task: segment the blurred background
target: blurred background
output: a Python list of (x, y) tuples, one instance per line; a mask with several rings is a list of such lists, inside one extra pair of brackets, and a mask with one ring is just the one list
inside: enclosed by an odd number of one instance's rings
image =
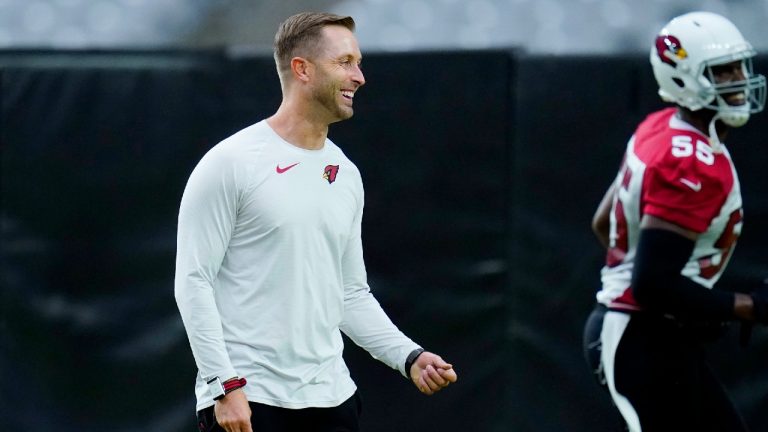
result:
[(673, 16), (696, 9), (712, 11), (730, 17), (759, 50), (768, 48), (768, 0), (649, 0), (641, 2), (626, 0), (308, 0), (263, 1), (251, 0), (0, 0), (0, 47), (87, 48), (195, 48), (245, 45), (255, 49), (270, 50), (275, 28), (283, 17), (302, 10), (322, 10), (354, 16), (358, 24), (358, 37), (363, 49), (397, 51), (425, 49), (480, 49), (515, 46), (539, 53), (622, 53), (647, 50), (649, 39)]
[[(366, 84), (355, 98), (355, 118), (331, 126), (330, 136), (360, 168), (366, 187), (366, 211), (362, 230), (371, 289), (395, 323), (416, 341), (454, 363), (461, 382), (432, 398), (423, 397), (404, 379), (347, 340), (345, 358), (364, 400), (364, 432), (620, 431), (619, 419), (606, 394), (596, 385), (581, 355), (581, 330), (593, 304), (604, 253), (590, 231), (591, 215), (618, 168), (628, 137), (648, 112), (662, 107), (648, 61), (649, 42), (669, 18), (694, 9), (728, 15), (760, 52), (768, 52), (768, 0), (570, 0), (363, 0), (359, 1), (131, 0), (0, 0), (0, 423), (3, 429), (33, 432), (178, 432), (195, 430), (193, 388), (196, 366), (172, 295), (178, 203), (190, 172), (205, 152), (223, 138), (275, 112), (281, 96), (270, 49), (274, 32), (284, 17), (307, 9), (353, 15), (365, 61)], [(729, 148), (738, 167), (745, 206), (745, 228), (721, 286), (753, 286), (768, 275), (765, 246), (768, 241), (768, 157), (766, 112), (729, 136)], [(740, 348), (735, 325), (711, 349), (712, 363), (753, 431), (768, 431), (768, 330), (756, 328), (749, 348)], [(754, 67), (764, 74), (768, 71), (768, 56), (760, 53)]]

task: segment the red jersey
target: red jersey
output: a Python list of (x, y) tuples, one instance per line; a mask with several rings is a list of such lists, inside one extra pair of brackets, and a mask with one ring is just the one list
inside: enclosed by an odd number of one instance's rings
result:
[(708, 137), (678, 117), (676, 108), (667, 108), (651, 114), (638, 127), (628, 144), (623, 163), (616, 178), (616, 189), (610, 215), (610, 243), (605, 266), (602, 271), (602, 288), (597, 295), (598, 301), (616, 309), (641, 310), (633, 297), (630, 284), (642, 216), (649, 214), (700, 234), (692, 254), (681, 273), (706, 289), (711, 288), (720, 277), (731, 255), (742, 226), (742, 201), (737, 174), (727, 149), (722, 145), (722, 153), (714, 153), (708, 142)]

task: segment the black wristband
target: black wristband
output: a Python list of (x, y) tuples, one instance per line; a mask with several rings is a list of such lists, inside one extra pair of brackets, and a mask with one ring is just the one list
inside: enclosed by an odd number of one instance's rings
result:
[(424, 348), (417, 348), (412, 351), (407, 357), (405, 363), (405, 373), (408, 379), (410, 379), (410, 370), (412, 366), (418, 357), (424, 352)]

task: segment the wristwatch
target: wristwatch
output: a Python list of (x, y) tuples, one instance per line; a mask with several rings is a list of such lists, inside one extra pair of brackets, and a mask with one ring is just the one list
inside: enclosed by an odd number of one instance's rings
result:
[(209, 395), (211, 396), (213, 400), (218, 400), (224, 397), (225, 395), (234, 390), (245, 386), (247, 382), (245, 378), (234, 377), (223, 382), (219, 377), (215, 377), (207, 382)]
[(411, 379), (410, 376), (410, 370), (412, 366), (420, 355), (424, 352), (424, 348), (417, 348), (412, 351), (407, 357), (405, 363), (405, 371), (407, 379)]
[(208, 386), (208, 391), (213, 400), (218, 400), (222, 398), (226, 393), (222, 382), (219, 377), (216, 377), (211, 380), (207, 382)]

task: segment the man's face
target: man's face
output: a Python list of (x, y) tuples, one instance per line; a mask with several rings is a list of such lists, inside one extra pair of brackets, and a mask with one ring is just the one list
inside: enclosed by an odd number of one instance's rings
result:
[[(745, 76), (743, 62), (740, 60), (728, 63), (712, 66), (711, 69), (715, 84), (725, 84), (727, 83), (744, 81), (746, 78)], [(729, 105), (736, 106), (744, 105), (747, 101), (746, 95), (743, 90), (731, 93), (726, 93), (722, 95), (725, 100)]]
[(322, 28), (322, 39), (318, 45), (317, 52), (311, 61), (316, 67), (312, 93), (314, 99), (319, 105), (320, 115), (326, 116), (329, 123), (347, 119), (353, 115), (353, 100), (356, 90), (366, 82), (360, 67), (362, 57), (357, 41), (352, 32), (343, 26), (332, 25)]

